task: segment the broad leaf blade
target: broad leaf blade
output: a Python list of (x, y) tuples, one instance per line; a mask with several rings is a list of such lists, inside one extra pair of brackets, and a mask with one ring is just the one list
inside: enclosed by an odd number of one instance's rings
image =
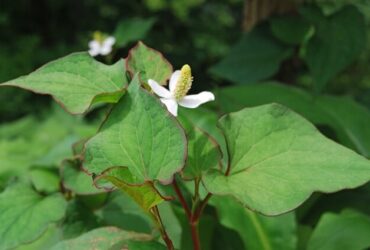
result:
[(370, 123), (370, 113), (366, 108), (360, 105), (350, 98), (346, 97), (339, 97), (326, 95), (316, 96), (297, 88), (289, 87), (285, 85), (274, 83), (264, 83), (245, 86), (224, 88), (218, 92), (217, 98), (220, 103), (220, 107), (225, 112), (230, 112), (239, 110), (247, 106), (255, 106), (275, 102), (287, 106), (302, 115), (315, 124), (327, 126), (335, 130), (339, 140), (344, 145), (355, 149), (366, 157), (370, 157), (370, 130), (367, 128)]
[(126, 59), (126, 69), (130, 72), (132, 77), (139, 72), (140, 78), (144, 83), (147, 83), (148, 79), (152, 79), (156, 81), (161, 85), (165, 85), (167, 81), (170, 77), (173, 70), (172, 65), (165, 59), (161, 53), (153, 49), (148, 47), (142, 42), (138, 42), (136, 46), (130, 50), (128, 57)]
[(184, 165), (187, 149), (187, 144), (183, 129), (179, 125), (175, 119), (171, 116), (157, 98), (142, 89), (136, 75), (128, 89), (128, 93), (120, 101), (115, 107), (102, 127), (101, 131), (86, 144), (86, 152), (84, 165), (87, 170), (98, 175), (110, 167), (122, 166), (127, 167), (133, 176), (133, 182), (130, 184), (141, 184), (147, 181), (160, 181), (163, 183), (167, 183), (171, 182), (174, 174), (180, 171)]
[(29, 187), (24, 185), (16, 185), (10, 187), (0, 194), (0, 219), (1, 223), (0, 232), (0, 249), (10, 249), (22, 244), (30, 242), (35, 240), (43, 234), (51, 223), (58, 221), (64, 217), (66, 206), (66, 202), (60, 194), (44, 197), (38, 194)]
[(75, 53), (49, 63), (37, 70), (27, 76), (23, 76), (5, 83), (0, 86), (13, 86), (23, 88), (37, 93), (50, 95), (68, 111), (74, 114), (80, 114), (85, 112), (93, 103), (102, 102), (109, 102), (113, 103), (117, 102), (122, 95), (127, 83), (125, 75), (125, 67), (122, 59), (112, 66), (105, 65), (96, 61), (86, 53)]
[(354, 152), (322, 136), (317, 129), (303, 118), (284, 107), (276, 104), (272, 104), (253, 108), (247, 108), (223, 117), (219, 122), (219, 126), (224, 132), (228, 146), (230, 174), (226, 176), (221, 172), (213, 171), (204, 179), (205, 185), (210, 192), (216, 194), (231, 194), (246, 206), (267, 215), (277, 215), (291, 210), (297, 207), (315, 191), (332, 192), (347, 188), (354, 188), (364, 184), (370, 180), (370, 162)]

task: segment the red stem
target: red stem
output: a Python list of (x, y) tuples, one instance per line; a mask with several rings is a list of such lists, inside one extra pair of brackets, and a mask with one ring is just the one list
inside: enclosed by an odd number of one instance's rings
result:
[(198, 224), (200, 217), (208, 202), (212, 195), (210, 192), (195, 210), (194, 213), (192, 212), (187, 204), (185, 199), (180, 189), (175, 180), (174, 180), (172, 184), (175, 191), (188, 219), (190, 226), (193, 245), (194, 250), (199, 250), (201, 249), (198, 228)]
[(201, 249), (200, 244), (199, 234), (198, 229), (198, 221), (191, 221), (190, 223), (191, 229), (191, 233), (192, 237), (193, 245), (194, 250), (199, 250)]
[(192, 220), (194, 222), (198, 222), (200, 218), (201, 214), (202, 216), (203, 211), (205, 208), (209, 200), (212, 196), (212, 194), (210, 193), (208, 193), (204, 200), (200, 203), (199, 207), (193, 215)]
[(173, 182), (173, 186), (176, 193), (183, 208), (184, 208), (185, 212), (186, 215), (190, 222), (192, 215), (192, 214), (190, 209), (186, 202), (186, 201), (180, 189), (177, 184), (176, 180), (174, 178)]

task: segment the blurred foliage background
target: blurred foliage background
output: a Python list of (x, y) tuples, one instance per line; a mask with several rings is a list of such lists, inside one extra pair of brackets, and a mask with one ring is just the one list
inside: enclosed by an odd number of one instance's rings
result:
[[(49, 61), (76, 51), (87, 50), (87, 44), (96, 30), (117, 36), (120, 43), (114, 56), (115, 60), (126, 56), (129, 49), (140, 39), (150, 46), (163, 52), (177, 69), (187, 62), (191, 65), (195, 76), (195, 90), (235, 84), (253, 84), (265, 80), (278, 80), (285, 84), (300, 86), (311, 91), (351, 95), (369, 107), (369, 95), (370, 79), (367, 67), (369, 60), (368, 40), (370, 17), (370, 3), (365, 0), (352, 0), (281, 1), (265, 0), (261, 1), (223, 0), (185, 0), (105, 1), (88, 0), (84, 1), (42, 1), (32, 2), (25, 0), (10, 1), (2, 0), (0, 12), (0, 83), (30, 72)], [(15, 119), (29, 112), (37, 112), (48, 104), (48, 99), (19, 90), (5, 88), (0, 92), (0, 120), (5, 121)]]

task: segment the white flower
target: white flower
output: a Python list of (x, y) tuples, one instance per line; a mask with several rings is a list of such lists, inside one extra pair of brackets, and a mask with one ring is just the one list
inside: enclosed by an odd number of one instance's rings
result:
[(170, 79), (169, 86), (169, 90), (168, 90), (160, 85), (155, 81), (151, 79), (147, 80), (149, 85), (155, 94), (162, 98), (160, 98), (161, 102), (165, 104), (169, 112), (175, 116), (177, 116), (178, 105), (188, 108), (197, 108), (202, 104), (211, 101), (215, 99), (213, 93), (206, 91), (200, 93), (195, 95), (186, 95), (190, 89), (192, 84), (192, 79), (190, 66), (186, 64), (180, 70), (176, 70), (172, 75)]
[(113, 45), (115, 44), (115, 39), (113, 36), (109, 36), (105, 38), (103, 36), (100, 32), (96, 32), (94, 35), (94, 40), (91, 40), (88, 45), (89, 47), (89, 51), (88, 51), (91, 56), (103, 55), (104, 56), (109, 54), (110, 53), (111, 53)]

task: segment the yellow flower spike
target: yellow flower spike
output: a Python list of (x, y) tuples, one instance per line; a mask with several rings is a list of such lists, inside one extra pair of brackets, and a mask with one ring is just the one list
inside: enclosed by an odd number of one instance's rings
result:
[(93, 34), (93, 40), (98, 41), (100, 43), (102, 43), (103, 42), (105, 37), (104, 37), (103, 33), (102, 33), (99, 31), (95, 31)]
[(193, 78), (191, 74), (191, 70), (190, 66), (186, 64), (180, 69), (182, 70), (177, 70), (171, 75), (169, 83), (169, 89), (165, 88), (152, 79), (148, 79), (148, 84), (151, 88), (154, 93), (159, 96), (162, 103), (166, 106), (168, 111), (174, 116), (177, 116), (178, 112), (178, 105), (187, 108), (197, 108), (202, 104), (214, 100), (215, 96), (210, 91), (204, 91), (197, 94), (187, 95), (192, 85)]
[(193, 78), (191, 74), (191, 69), (189, 65), (187, 64), (185, 64), (181, 69), (180, 77), (179, 78), (174, 91), (174, 96), (176, 100), (179, 100), (186, 96), (192, 85)]

